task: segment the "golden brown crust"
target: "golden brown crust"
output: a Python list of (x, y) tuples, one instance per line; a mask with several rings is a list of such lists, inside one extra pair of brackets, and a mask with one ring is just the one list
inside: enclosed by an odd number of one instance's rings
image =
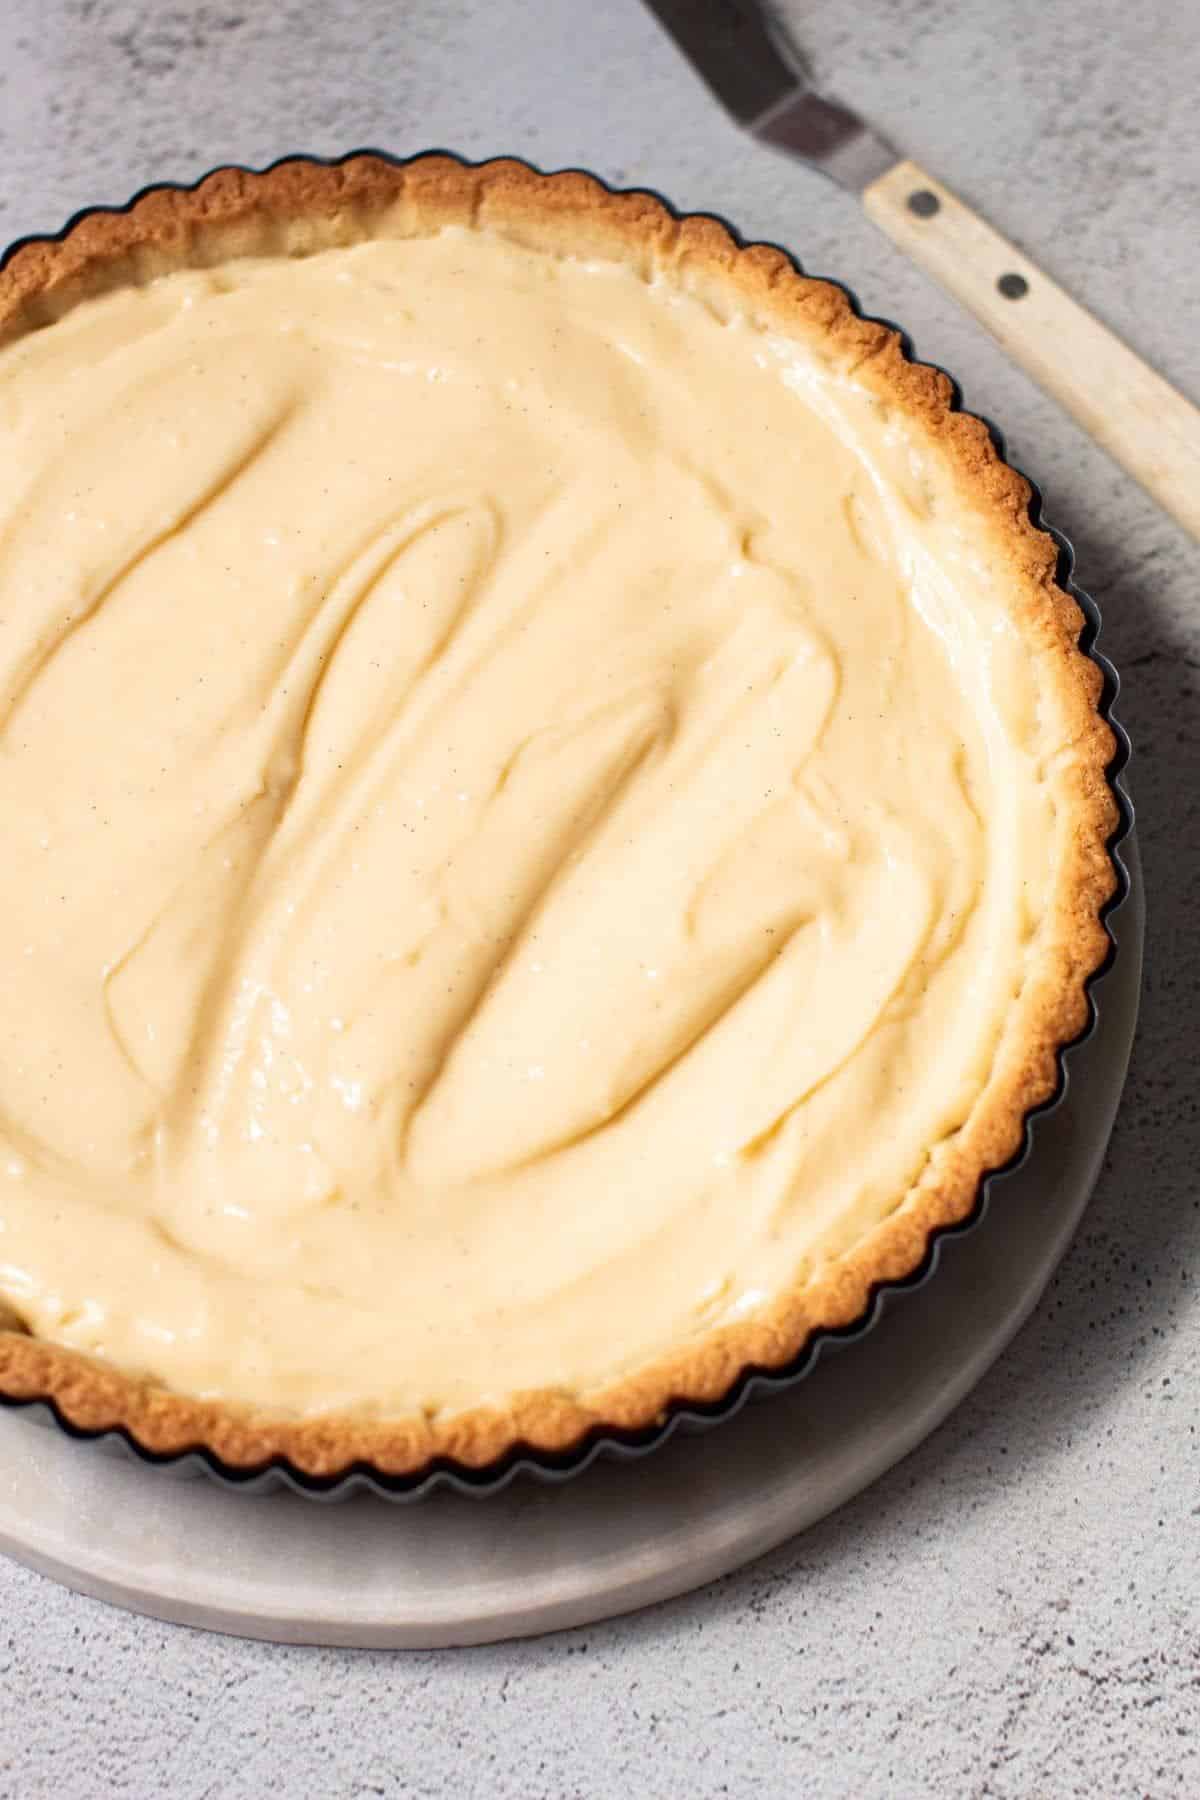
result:
[(722, 224), (706, 216), (677, 217), (649, 193), (615, 193), (578, 171), (545, 176), (509, 159), (472, 167), (438, 154), (399, 164), (363, 154), (331, 167), (296, 158), (259, 174), (223, 168), (189, 190), (151, 189), (125, 211), (87, 214), (63, 239), (21, 245), (0, 272), (0, 343), (52, 321), (89, 293), (253, 251), (300, 255), (371, 232), (418, 235), (451, 223), (483, 223), (544, 251), (615, 258), (688, 287), (718, 311), (738, 309), (805, 342), (904, 414), (939, 452), (1012, 575), (1015, 611), (1038, 661), (1044, 703), (1057, 708), (1064, 748), (1053, 768), (1059, 850), (1054, 894), (1025, 983), (1012, 1009), (990, 1077), (964, 1124), (930, 1155), (924, 1174), (868, 1236), (831, 1268), (748, 1321), (711, 1331), (586, 1398), (546, 1389), (455, 1416), (388, 1420), (344, 1413), (298, 1420), (174, 1394), (49, 1342), (0, 1328), (0, 1396), (52, 1400), (65, 1420), (86, 1431), (122, 1426), (146, 1449), (162, 1455), (204, 1445), (232, 1468), (251, 1468), (281, 1456), (307, 1475), (331, 1478), (362, 1462), (388, 1475), (414, 1475), (437, 1459), (481, 1469), (518, 1446), (561, 1452), (595, 1427), (645, 1428), (675, 1401), (718, 1401), (748, 1367), (778, 1368), (793, 1360), (816, 1329), (850, 1325), (863, 1315), (876, 1284), (910, 1275), (923, 1261), (933, 1232), (972, 1213), (983, 1176), (1007, 1163), (1021, 1147), (1028, 1114), (1055, 1092), (1058, 1052), (1081, 1033), (1089, 1017), (1086, 984), (1109, 950), (1101, 914), (1117, 883), (1108, 844), (1119, 814), (1107, 776), (1115, 739), (1099, 713), (1101, 670), (1077, 648), (1083, 616), (1055, 579), (1057, 547), (1029, 521), (1029, 485), (1000, 459), (982, 422), (955, 410), (949, 378), (906, 357), (897, 332), (857, 315), (840, 287), (799, 275), (784, 253), (765, 245), (740, 247)]

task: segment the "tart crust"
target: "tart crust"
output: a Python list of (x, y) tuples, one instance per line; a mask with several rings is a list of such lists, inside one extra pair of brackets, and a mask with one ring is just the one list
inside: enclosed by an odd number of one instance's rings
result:
[(932, 1234), (971, 1215), (984, 1177), (1008, 1163), (1022, 1147), (1028, 1116), (1057, 1090), (1059, 1051), (1081, 1034), (1090, 1016), (1086, 985), (1110, 950), (1101, 915), (1118, 882), (1108, 844), (1120, 817), (1107, 772), (1117, 746), (1100, 712), (1102, 671), (1078, 646), (1083, 614), (1056, 581), (1057, 546), (1029, 517), (1031, 489), (1001, 458), (983, 421), (957, 410), (950, 378), (907, 357), (898, 331), (858, 315), (840, 286), (801, 275), (783, 251), (763, 244), (742, 245), (714, 217), (677, 215), (646, 191), (614, 192), (581, 171), (545, 175), (508, 158), (471, 166), (439, 153), (400, 163), (365, 153), (331, 165), (295, 158), (258, 173), (222, 167), (190, 189), (148, 189), (125, 210), (87, 212), (59, 239), (18, 244), (0, 271), (0, 345), (55, 320), (86, 296), (250, 253), (299, 256), (370, 235), (426, 235), (448, 224), (482, 224), (542, 251), (619, 260), (696, 292), (720, 314), (735, 309), (800, 340), (904, 414), (911, 427), (937, 446), (963, 497), (1011, 574), (1013, 606), (1066, 724), (1067, 751), (1054, 768), (1057, 805), (1066, 815), (1050, 905), (1026, 979), (1013, 1003), (990, 1078), (938, 1159), (852, 1251), (748, 1320), (710, 1330), (585, 1398), (553, 1388), (519, 1393), (508, 1405), (390, 1419), (340, 1412), (298, 1419), (173, 1392), (82, 1354), (0, 1324), (0, 1397), (13, 1401), (49, 1400), (67, 1424), (87, 1433), (122, 1427), (140, 1448), (159, 1456), (205, 1448), (231, 1469), (248, 1470), (281, 1458), (303, 1475), (330, 1480), (364, 1464), (386, 1476), (415, 1477), (436, 1462), (478, 1471), (517, 1449), (562, 1453), (596, 1429), (637, 1430), (653, 1426), (673, 1403), (718, 1403), (748, 1369), (778, 1370), (794, 1360), (816, 1330), (848, 1327), (864, 1317), (876, 1285), (910, 1276), (926, 1258)]

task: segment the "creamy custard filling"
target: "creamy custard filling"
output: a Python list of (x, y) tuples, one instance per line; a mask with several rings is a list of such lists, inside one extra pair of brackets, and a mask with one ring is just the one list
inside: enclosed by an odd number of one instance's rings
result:
[(707, 1328), (748, 1315), (854, 1246), (902, 1200), (981, 1094), (1050, 889), (1054, 823), (1044, 769), (1055, 748), (1002, 576), (947, 471), (865, 388), (803, 347), (618, 266), (544, 257), (481, 231), (431, 235), (174, 275), (88, 303), (0, 353), (0, 959), (0, 1295), (31, 1330), (189, 1391), (291, 1409), (451, 1410), (545, 1385), (586, 1393)]

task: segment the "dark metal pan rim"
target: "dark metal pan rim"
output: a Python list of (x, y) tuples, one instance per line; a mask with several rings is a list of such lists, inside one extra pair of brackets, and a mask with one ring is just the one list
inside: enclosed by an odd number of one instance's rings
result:
[[(369, 1462), (355, 1462), (325, 1479), (307, 1475), (282, 1456), (250, 1469), (233, 1468), (204, 1446), (161, 1454), (144, 1448), (125, 1426), (82, 1429), (63, 1416), (53, 1399), (0, 1397), (2, 1407), (39, 1414), (76, 1441), (103, 1442), (154, 1468), (201, 1472), (226, 1488), (253, 1493), (282, 1487), (312, 1499), (341, 1500), (363, 1492), (397, 1502), (413, 1502), (447, 1490), (482, 1499), (497, 1493), (521, 1475), (556, 1485), (578, 1476), (600, 1458), (633, 1462), (666, 1444), (677, 1433), (707, 1430), (738, 1413), (747, 1402), (788, 1390), (806, 1378), (825, 1356), (866, 1339), (887, 1308), (922, 1289), (938, 1271), (944, 1244), (976, 1230), (990, 1209), (993, 1185), (1023, 1166), (1034, 1150), (1037, 1124), (1060, 1106), (1069, 1089), (1071, 1053), (1094, 1034), (1099, 1019), (1098, 988), (1112, 968), (1118, 950), (1110, 921), (1130, 895), (1130, 873), (1120, 849), (1133, 827), (1133, 808), (1123, 780), (1130, 756), (1130, 742), (1114, 711), (1121, 683), (1114, 667), (1098, 647), (1102, 619), (1096, 602), (1073, 581), (1075, 554), (1070, 540), (1044, 516), (1041, 488), (1019, 469), (1030, 487), (1029, 520), (1052, 538), (1058, 548), (1057, 580), (1085, 615), (1079, 645), (1104, 677), (1099, 709), (1114, 735), (1116, 749), (1106, 774), (1118, 808), (1118, 822), (1108, 844), (1118, 883), (1101, 916), (1109, 941), (1105, 959), (1087, 982), (1088, 1020), (1080, 1035), (1058, 1052), (1055, 1093), (1026, 1116), (1022, 1144), (1009, 1162), (982, 1177), (972, 1211), (959, 1223), (933, 1231), (920, 1266), (904, 1278), (875, 1284), (863, 1314), (848, 1327), (815, 1330), (794, 1360), (776, 1371), (747, 1366), (721, 1401), (708, 1404), (682, 1401), (668, 1405), (659, 1421), (637, 1432), (597, 1426), (568, 1451), (552, 1454), (522, 1445), (480, 1470), (438, 1458), (410, 1476), (389, 1475)], [(58, 232), (18, 238), (0, 257), (0, 270), (25, 244), (61, 242), (81, 221), (97, 213), (126, 213), (147, 194), (163, 191), (192, 192), (214, 169), (192, 183), (151, 183), (120, 207), (91, 206), (76, 212)], [(431, 154), (446, 155), (469, 169), (494, 158), (469, 159), (449, 150), (426, 150), (403, 157), (367, 147), (330, 158), (300, 153), (280, 157), (261, 170), (225, 164), (255, 174), (295, 161), (333, 168), (367, 153), (400, 167)], [(619, 189), (590, 170), (571, 168), (596, 180), (611, 193), (650, 192), (675, 217), (711, 217), (725, 228), (740, 248), (750, 243), (720, 214), (684, 214), (655, 189)], [(1000, 460), (1010, 465), (1002, 432), (990, 420), (965, 408), (958, 380), (935, 364), (922, 364), (946, 375), (952, 388), (951, 409), (981, 419)], [(857, 316), (896, 331), (906, 359), (918, 363), (909, 335), (892, 321), (865, 313), (854, 291), (836, 277), (820, 276), (842, 291)], [(783, 253), (798, 272), (809, 274), (785, 246), (769, 245)], [(523, 157), (509, 157), (539, 175), (549, 173)]]

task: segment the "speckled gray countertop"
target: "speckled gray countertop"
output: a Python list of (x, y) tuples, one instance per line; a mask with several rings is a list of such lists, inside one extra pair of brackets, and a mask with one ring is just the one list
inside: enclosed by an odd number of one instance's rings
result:
[[(1200, 1791), (1200, 1105), (1196, 1084), (1200, 847), (1200, 553), (986, 338), (823, 181), (737, 137), (633, 0), (4, 0), (0, 7), (0, 239), (55, 226), (83, 203), (121, 199), (155, 177), (191, 178), (222, 158), (258, 164), (296, 147), (331, 153), (357, 144), (515, 151), (548, 166), (574, 162), (724, 214), (855, 285), (866, 307), (904, 321), (921, 353), (958, 373), (970, 405), (997, 419), (1079, 549), (1079, 576), (1106, 609), (1106, 647), (1123, 670), (1149, 907), (1148, 974), (1132, 1074), (1104, 1176), (1076, 1245), (1030, 1325), (949, 1425), (875, 1487), (804, 1537), (714, 1588), (631, 1619), (543, 1641), (465, 1652), (395, 1655), (276, 1648), (193, 1633), (113, 1612), (0, 1561), (0, 1797), (112, 1796), (386, 1795), (639, 1796), (1196, 1796)], [(1193, 8), (1173, 0), (898, 0), (792, 0), (792, 12), (819, 72), (985, 213), (1197, 401), (1200, 397), (1200, 36)]]

